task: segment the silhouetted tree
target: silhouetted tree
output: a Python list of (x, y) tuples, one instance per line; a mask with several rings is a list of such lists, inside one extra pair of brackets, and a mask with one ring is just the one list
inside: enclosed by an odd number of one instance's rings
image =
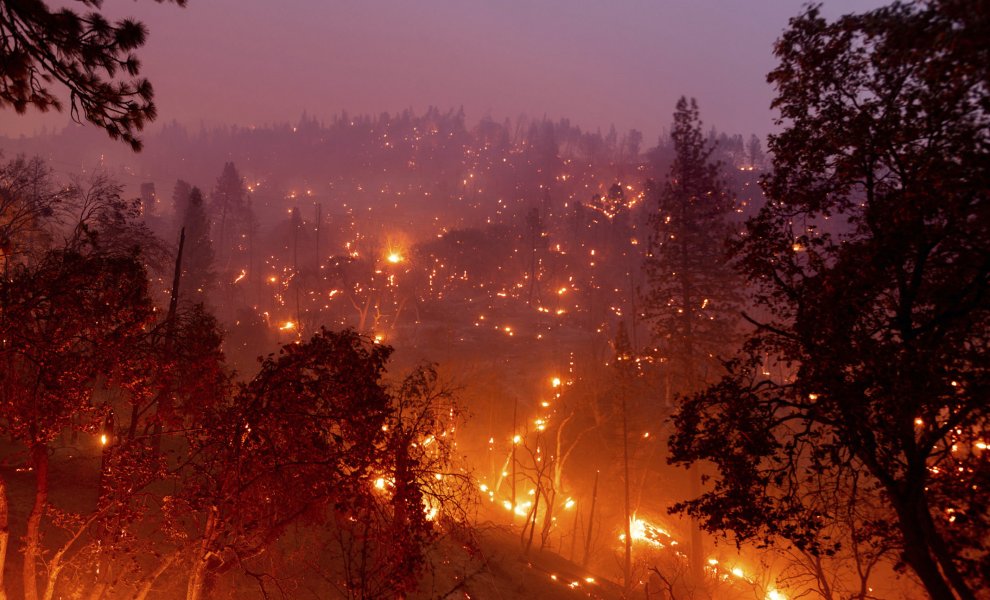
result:
[(62, 206), (68, 191), (55, 185), (50, 169), (43, 160), (37, 157), (30, 159), (19, 156), (0, 165), (0, 267), (5, 269), (13, 262), (23, 262), (32, 249), (44, 248), (50, 234), (53, 218)]
[(696, 102), (682, 97), (677, 104), (672, 132), (675, 155), (668, 177), (662, 188), (652, 187), (657, 205), (652, 218), (652, 241), (646, 262), (647, 286), (644, 311), (651, 323), (662, 355), (667, 361), (674, 391), (681, 394), (697, 391), (708, 379), (718, 353), (725, 350), (737, 306), (733, 274), (728, 265), (725, 245), (730, 235), (727, 217), (732, 208), (732, 201), (719, 175), (719, 165), (710, 159), (714, 148), (704, 140)]
[(672, 446), (678, 461), (713, 461), (719, 472), (714, 489), (682, 506), (715, 530), (730, 530), (742, 538), (784, 537), (812, 553), (828, 553), (832, 542), (821, 534), (841, 516), (814, 491), (818, 485), (837, 484), (857, 472), (862, 490), (874, 490), (883, 513), (877, 522), (890, 526), (885, 541), (901, 549), (901, 558), (936, 600), (973, 599), (989, 587), (987, 536), (990, 529), (986, 489), (990, 476), (986, 447), (990, 381), (990, 178), (990, 88), (986, 87), (990, 48), (985, 10), (966, 2), (938, 0), (925, 3), (900, 3), (827, 22), (813, 6), (794, 19), (775, 47), (780, 65), (767, 77), (776, 87), (782, 133), (770, 137), (774, 171), (763, 183), (769, 202), (749, 224), (735, 251), (743, 271), (758, 288), (754, 298), (767, 311), (725, 379), (682, 405)]
[[(697, 392), (710, 380), (720, 352), (727, 352), (733, 326), (737, 293), (732, 272), (727, 263), (725, 244), (730, 233), (726, 217), (732, 208), (732, 201), (719, 175), (719, 164), (710, 159), (715, 147), (703, 135), (696, 102), (682, 97), (677, 103), (671, 135), (676, 155), (663, 188), (652, 187), (658, 206), (652, 217), (652, 241), (645, 264), (648, 290), (644, 303), (644, 312), (650, 321), (665, 368), (666, 403), (671, 403), (671, 392), (680, 395)], [(704, 564), (700, 529), (696, 522), (692, 526), (690, 563), (695, 580), (700, 581)], [(700, 491), (700, 474), (694, 466), (690, 475), (692, 493)]]
[(49, 476), (49, 443), (70, 426), (92, 431), (103, 416), (92, 400), (92, 389), (101, 378), (110, 379), (120, 363), (128, 361), (130, 347), (136, 343), (152, 313), (144, 269), (133, 256), (117, 256), (72, 249), (49, 251), (37, 265), (15, 267), (8, 278), (0, 279), (0, 430), (28, 450), (35, 477), (35, 493), (23, 543), (23, 579), (25, 599), (37, 599), (37, 567), (42, 555), (42, 525), (48, 506)]
[[(129, 19), (110, 23), (99, 11), (100, 1), (86, 2), (86, 6), (97, 9), (82, 14), (66, 6), (53, 11), (43, 0), (27, 2), (7, 1), (0, 3), (0, 92), (0, 108), (10, 106), (19, 114), (32, 107), (44, 112), (52, 108), (62, 110), (62, 102), (51, 89), (53, 82), (69, 91), (70, 113), (74, 120), (81, 123), (80, 116), (103, 129), (114, 139), (121, 138), (135, 150), (141, 150), (141, 141), (134, 135), (156, 116), (151, 83), (139, 77), (140, 63), (133, 51), (145, 44), (147, 31), (142, 23)], [(186, 0), (170, 0), (181, 6)]]
[(174, 231), (177, 233), (183, 225), (188, 207), (190, 195), (193, 186), (184, 180), (178, 179), (174, 185), (171, 198), (172, 200)]
[(210, 236), (210, 225), (206, 212), (202, 195), (198, 188), (193, 187), (190, 192), (187, 206), (183, 221), (185, 232), (185, 239), (182, 262), (182, 292), (179, 296), (189, 303), (203, 302), (207, 298), (208, 292), (216, 285), (216, 275), (214, 269), (214, 254)]
[(323, 330), (305, 343), (285, 345), (277, 358), (271, 356), (262, 363), (260, 372), (228, 401), (204, 412), (189, 442), (197, 461), (184, 479), (185, 490), (169, 508), (171, 518), (183, 527), (192, 542), (179, 549), (192, 561), (186, 598), (198, 598), (208, 589), (211, 578), (269, 550), (289, 525), (321, 508), (343, 511), (360, 504), (370, 491), (368, 480), (376, 459), (388, 410), (389, 397), (380, 380), (391, 348), (370, 344), (353, 332), (333, 333)]
[(233, 163), (227, 162), (224, 167), (211, 196), (209, 210), (213, 221), (216, 244), (217, 263), (222, 275), (231, 269), (231, 261), (247, 252), (247, 237), (253, 220), (246, 201), (246, 190), (241, 176)]

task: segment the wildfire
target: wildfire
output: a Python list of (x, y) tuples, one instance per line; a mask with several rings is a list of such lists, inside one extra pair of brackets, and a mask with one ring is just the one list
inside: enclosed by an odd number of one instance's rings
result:
[[(633, 515), (630, 520), (630, 531), (631, 537), (634, 542), (643, 542), (662, 549), (668, 545), (676, 545), (677, 543), (666, 530), (655, 526)], [(625, 533), (621, 533), (619, 537), (620, 541), (625, 541)]]

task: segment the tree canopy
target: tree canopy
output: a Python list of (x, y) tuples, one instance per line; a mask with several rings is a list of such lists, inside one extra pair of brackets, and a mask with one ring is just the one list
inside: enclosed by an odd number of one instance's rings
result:
[[(143, 24), (129, 18), (110, 23), (99, 11), (103, 0), (81, 0), (89, 12), (81, 12), (65, 7), (53, 9), (43, 0), (3, 0), (0, 4), (0, 108), (12, 107), (17, 113), (25, 113), (30, 106), (43, 112), (53, 109), (62, 110), (63, 100), (56, 89), (61, 88), (68, 92), (70, 115), (78, 122), (84, 119), (105, 130), (111, 138), (124, 140), (135, 150), (141, 149), (141, 140), (135, 136), (156, 114), (151, 83), (140, 76), (140, 62), (134, 52), (146, 42), (147, 30)], [(182, 7), (186, 0), (155, 0), (159, 2), (174, 2)]]
[(770, 138), (774, 169), (762, 184), (769, 199), (734, 250), (738, 264), (756, 289), (754, 298), (764, 315), (723, 381), (688, 400), (679, 411), (672, 447), (676, 461), (710, 460), (718, 467), (715, 489), (681, 506), (703, 518), (709, 528), (767, 540), (782, 537), (815, 553), (833, 552), (838, 545), (822, 533), (842, 516), (842, 507), (825, 494), (858, 479), (857, 492), (878, 499), (878, 512), (865, 523), (867, 534), (900, 550), (900, 564), (912, 569), (934, 599), (971, 598), (988, 585), (986, 538), (990, 525), (985, 491), (990, 468), (985, 450), (988, 414), (990, 303), (990, 111), (988, 19), (970, 3), (945, 0), (922, 3), (901, 3), (828, 22), (814, 6), (793, 20), (775, 47), (780, 64), (767, 78), (776, 87), (782, 132)]

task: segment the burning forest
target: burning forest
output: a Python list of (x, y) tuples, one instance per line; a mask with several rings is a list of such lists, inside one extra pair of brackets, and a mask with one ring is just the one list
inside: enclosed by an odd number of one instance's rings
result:
[[(773, 95), (764, 137), (708, 126), (708, 96), (679, 95), (655, 110), (656, 144), (640, 131), (557, 117), (494, 118), (471, 107), (343, 111), (265, 124), (237, 121), (268, 92), (230, 109), (230, 120), (196, 129), (169, 116), (144, 75), (174, 81), (146, 38), (157, 20), (211, 18), (179, 0), (135, 21), (100, 3), (1, 2), (0, 7), (0, 495), (0, 598), (113, 600), (276, 598), (637, 598), (672, 600), (922, 599), (976, 600), (990, 590), (990, 455), (987, 450), (990, 301), (990, 8), (983, 2), (916, 0), (835, 13), (827, 5), (794, 7), (762, 49), (774, 56), (765, 85)], [(5, 124), (53, 110), (75, 123), (18, 137)], [(379, 10), (382, 30), (400, 36), (402, 7)], [(465, 58), (494, 65), (498, 53), (483, 53), (463, 34)], [(482, 30), (490, 26), (450, 7), (443, 18)], [(368, 63), (350, 74), (359, 84), (379, 51), (355, 51)], [(405, 16), (424, 30), (438, 26), (420, 12)], [(542, 45), (547, 66), (560, 58)], [(421, 39), (409, 53), (432, 51)], [(278, 40), (280, 19), (267, 15)]]

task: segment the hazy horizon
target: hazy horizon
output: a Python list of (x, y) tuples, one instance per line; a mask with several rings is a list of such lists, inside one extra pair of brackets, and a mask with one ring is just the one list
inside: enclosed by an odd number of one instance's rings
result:
[[(517, 116), (566, 118), (586, 131), (639, 129), (650, 146), (669, 123), (676, 99), (683, 95), (697, 97), (705, 125), (730, 133), (766, 135), (774, 126), (769, 104), (773, 94), (764, 77), (774, 64), (771, 46), (790, 18), (802, 11), (802, 1), (778, 0), (758, 3), (624, 1), (612, 4), (583, 0), (563, 4), (551, 1), (486, 3), (443, 0), (414, 5), (393, 0), (328, 3), (309, 0), (278, 2), (193, 1), (185, 8), (151, 2), (105, 3), (104, 12), (114, 18), (130, 15), (143, 21), (150, 31), (148, 43), (138, 51), (145, 75), (154, 83), (159, 116), (148, 132), (175, 121), (189, 128), (224, 125), (250, 126), (294, 122), (304, 113), (324, 122), (343, 111), (358, 115), (464, 107), (469, 124), (488, 116), (499, 121)], [(71, 121), (67, 113), (29, 114), (8, 114), (0, 127), (0, 134), (19, 136), (60, 129)], [(880, 3), (866, 0), (831, 0), (822, 8), (828, 17), (873, 8)]]

